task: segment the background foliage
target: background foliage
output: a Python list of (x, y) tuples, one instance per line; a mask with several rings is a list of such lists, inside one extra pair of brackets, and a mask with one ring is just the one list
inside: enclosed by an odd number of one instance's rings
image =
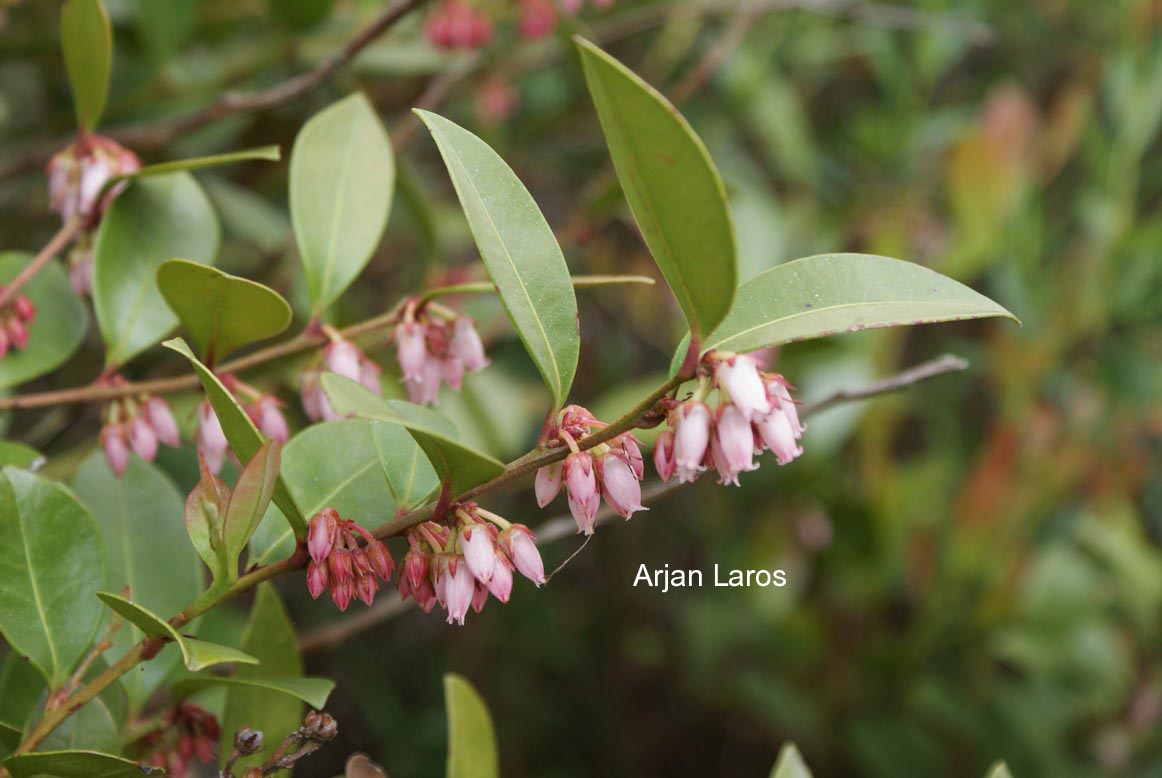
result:
[[(1158, 6), (1144, 0), (922, 3), (621, 3), (573, 23), (678, 102), (722, 171), (735, 219), (743, 281), (791, 257), (845, 249), (906, 257), (971, 284), (1019, 314), (1023, 329), (990, 322), (858, 334), (782, 350), (776, 365), (811, 398), (949, 350), (971, 359), (970, 372), (813, 419), (803, 460), (750, 473), (736, 492), (701, 483), (602, 533), (544, 590), (489, 609), (460, 631), (414, 611), (306, 654), (307, 673), (333, 678), (341, 742), (302, 766), (303, 774), (334, 775), (348, 750), (365, 749), (397, 775), (439, 775), (444, 768), (443, 673), (451, 669), (470, 679), (493, 710), (504, 775), (761, 775), (792, 737), (817, 775), (980, 775), (1000, 757), (1019, 775), (1162, 774), (1159, 619), (1162, 609), (1162, 370), (1162, 158), (1157, 154), (1162, 91)], [(447, 94), (435, 108), (493, 144), (545, 209), (573, 272), (654, 273), (620, 196), (574, 51), (565, 37), (523, 45), (504, 27), (498, 44), (478, 55), (438, 54), (424, 43), (418, 17), (369, 49), (336, 80), (290, 105), (135, 147), (147, 163), (275, 143), (288, 150), (304, 121), (357, 85), (365, 90), (399, 146), (396, 200), (384, 243), (339, 307), (338, 323), (374, 315), (411, 288), (478, 275), (476, 250), (437, 151), (408, 112), (434, 80)], [(291, 3), (202, 1), (109, 0), (118, 53), (103, 122), (108, 128), (189, 111), (233, 87), (259, 87), (301, 71), (340, 46), (382, 4), (368, 0), (321, 2), (318, 17), (285, 14)], [(0, 231), (5, 249), (37, 250), (55, 228), (40, 172), (21, 162), (28, 150), (63, 137), (75, 121), (57, 41), (55, 3), (0, 2)], [(583, 338), (573, 398), (613, 413), (661, 379), (682, 329), (679, 310), (657, 286), (579, 293)], [(313, 293), (292, 257), (286, 166), (255, 162), (198, 173), (223, 224), (218, 268), (272, 285), (309, 313)], [(511, 458), (533, 440), (549, 395), (493, 299), (469, 303), (483, 331), (505, 336), (490, 349), (496, 365), (441, 402), (472, 443)], [(98, 422), (94, 406), (21, 414), (8, 434), (53, 455), (52, 476), (76, 484)], [(787, 589), (652, 591), (630, 585), (640, 565), (786, 568)], [(298, 576), (280, 582), (292, 620), (308, 637), (335, 614), (309, 601)], [(95, 340), (64, 367), (58, 385), (82, 385), (100, 370), (103, 351)], [(159, 457), (184, 493), (198, 479), (191, 450)], [(536, 525), (532, 494), (514, 490), (490, 507)], [(245, 601), (202, 633), (242, 636), (251, 603)], [(176, 355), (154, 348), (132, 364), (135, 376), (171, 371)], [(498, 117), (496, 96), (510, 84), (518, 99), (511, 116)], [(258, 379), (275, 385), (297, 367), (289, 360)], [(546, 551), (550, 567), (573, 551), (568, 540)]]

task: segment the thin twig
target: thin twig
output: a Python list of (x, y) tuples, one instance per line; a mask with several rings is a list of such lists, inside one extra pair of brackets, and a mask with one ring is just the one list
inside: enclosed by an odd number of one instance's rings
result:
[(21, 288), (26, 284), (42, 269), (46, 266), (74, 239), (81, 229), (81, 221), (76, 219), (71, 219), (63, 224), (54, 236), (40, 251), (29, 264), (24, 267), (12, 281), (5, 285), (0, 292), (0, 309), (13, 300)]

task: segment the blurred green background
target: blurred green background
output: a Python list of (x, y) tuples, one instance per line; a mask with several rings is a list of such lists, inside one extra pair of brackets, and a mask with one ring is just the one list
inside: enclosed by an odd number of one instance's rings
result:
[[(971, 368), (884, 398), (839, 407), (810, 420), (803, 458), (781, 469), (769, 457), (734, 490), (703, 481), (658, 501), (627, 524), (610, 524), (541, 592), (521, 581), (509, 606), (491, 605), (461, 629), (411, 610), (307, 654), (309, 672), (334, 677), (341, 740), (302, 765), (300, 775), (334, 775), (349, 751), (366, 750), (396, 776), (442, 776), (445, 730), (440, 676), (455, 669), (478, 686), (496, 718), (504, 776), (766, 775), (783, 740), (795, 739), (818, 776), (980, 775), (999, 757), (1019, 776), (1162, 775), (1162, 217), (1162, 6), (1150, 0), (969, 0), (882, 4), (836, 0), (618, 2), (606, 11), (589, 8), (539, 43), (518, 39), (512, 3), (481, 3), (498, 20), (497, 41), (477, 55), (436, 52), (423, 41), (422, 12), (373, 46), (329, 83), (288, 106), (216, 122), (189, 135), (132, 143), (146, 162), (274, 142), (288, 149), (305, 118), (352, 88), (368, 92), (401, 147), (398, 195), (384, 244), (335, 317), (341, 323), (377, 313), (422, 284), (481, 274), (466, 226), (432, 143), (407, 114), (420, 101), (475, 130), (495, 146), (528, 185), (558, 233), (573, 271), (656, 274), (620, 196), (567, 33), (590, 35), (675, 100), (707, 143), (726, 181), (738, 234), (743, 278), (798, 256), (841, 250), (881, 253), (923, 263), (989, 294), (1023, 319), (1024, 327), (993, 321), (856, 334), (787, 348), (772, 360), (809, 401), (950, 351), (970, 359)], [(335, 50), (384, 6), (369, 0), (108, 0), (118, 44), (108, 128), (184, 114), (230, 89), (263, 87), (305, 69)], [(56, 37), (56, 2), (0, 0), (0, 249), (38, 249), (55, 229), (41, 172), (44, 152), (61, 143), (73, 119)], [(680, 316), (663, 286), (581, 291), (582, 357), (573, 398), (608, 418), (626, 409), (663, 370), (680, 335)], [(286, 213), (286, 164), (254, 163), (201, 174), (225, 222), (222, 266), (302, 299)], [(492, 338), (494, 365), (441, 404), (472, 440), (509, 459), (533, 444), (548, 396), (495, 303), (465, 302)], [(69, 463), (92, 447), (99, 408), (62, 408), (9, 419), (10, 433)], [(785, 568), (787, 588), (653, 590), (632, 586), (639, 564), (692, 568)], [(488, 500), (490, 509), (533, 526), (565, 509), (537, 510), (529, 483)], [(281, 587), (304, 634), (335, 621), (331, 606), (309, 601), (298, 575)], [(50, 383), (81, 385), (100, 370), (96, 340)], [(294, 361), (255, 378), (294, 403)], [(164, 375), (180, 368), (158, 349), (135, 363), (132, 376)], [(555, 568), (579, 543), (571, 537), (545, 548), (546, 564)], [(164, 462), (190, 486), (193, 456), (185, 450)], [(372, 356), (394, 370), (380, 341), (366, 342)]]

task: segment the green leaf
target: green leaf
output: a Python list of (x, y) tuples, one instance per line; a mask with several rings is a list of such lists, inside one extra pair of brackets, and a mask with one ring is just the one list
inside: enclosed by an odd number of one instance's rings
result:
[(717, 327), (731, 309), (737, 283), (737, 260), (733, 228), (722, 181), (702, 141), (673, 105), (632, 71), (589, 42), (575, 36), (588, 85), (623, 191), (645, 240), (695, 334), (701, 337)]
[(0, 440), (0, 467), (9, 465), (22, 469), (31, 469), (34, 463), (44, 458), (39, 452), (31, 447), (17, 442)]
[(191, 638), (180, 633), (165, 620), (147, 609), (118, 595), (106, 592), (100, 592), (96, 596), (110, 608), (150, 637), (159, 637), (174, 642), (181, 652), (186, 668), (194, 672), (223, 663), (256, 664), (259, 660), (243, 651)]
[(371, 422), (371, 432), (381, 467), (392, 495), (397, 513), (409, 510), (423, 503), (439, 486), (439, 478), (427, 457), (406, 428), (385, 422)]
[(208, 676), (183, 680), (173, 686), (172, 695), (175, 699), (180, 699), (209, 686), (221, 685), (266, 690), (294, 697), (317, 709), (322, 709), (335, 686), (334, 682), (328, 679), (312, 677), (272, 678), (218, 677)]
[(106, 566), (97, 527), (87, 512), (65, 488), (25, 471), (6, 466), (0, 479), (0, 537), (5, 539), (0, 551), (0, 630), (13, 648), (28, 658), (54, 687), (63, 682), (91, 643), (103, 613), (93, 596), (106, 582)]
[[(238, 681), (300, 678), (303, 672), (303, 664), (298, 650), (296, 632), (272, 584), (264, 583), (258, 588), (242, 647), (259, 659), (260, 665), (253, 667), (240, 667), (234, 677)], [(229, 689), (221, 724), (223, 732), (235, 732), (244, 727), (263, 731), (272, 742), (302, 725), (302, 706), (288, 700), (284, 692), (250, 686), (236, 685)], [(261, 764), (266, 758), (260, 754), (240, 760), (234, 774), (242, 774), (246, 766)], [(220, 749), (220, 764), (230, 755), (228, 749)]]
[[(212, 588), (220, 589), (237, 578), (237, 567), (229, 564), (223, 537), (222, 524), (229, 499), (229, 491), (222, 480), (208, 470), (203, 460), (199, 459), (200, 480), (187, 497), (184, 507), (184, 523), (193, 547), (212, 574)], [(279, 523), (289, 527), (280, 514)]]
[(120, 365), (155, 344), (175, 327), (177, 320), (159, 291), (155, 280), (157, 267), (167, 258), (178, 256), (203, 264), (214, 264), (219, 244), (219, 230), (217, 218), (205, 193), (190, 173), (172, 173), (135, 182), (119, 195), (103, 218), (95, 241), (93, 265), (93, 298), (98, 324), (107, 347), (106, 366)]
[(417, 109), (416, 113), (427, 124), (444, 159), (483, 260), (514, 327), (545, 380), (557, 407), (564, 405), (575, 375), (579, 351), (577, 305), (569, 270), (555, 236), (529, 192), (501, 157), (477, 136), (441, 116)]
[(795, 743), (788, 741), (781, 748), (776, 762), (770, 774), (770, 778), (812, 778), (812, 774), (803, 759)]
[[(742, 353), (777, 345), (867, 329), (998, 316), (1017, 320), (1010, 312), (988, 298), (951, 279), (918, 264), (874, 255), (852, 254), (829, 254), (804, 258), (777, 266), (740, 285), (735, 307), (725, 321), (703, 342), (702, 351), (716, 349)], [(680, 348), (673, 361), (679, 365), (686, 348)]]
[(295, 237), (304, 267), (307, 285), (315, 314), (324, 310), (344, 292), (366, 265), (383, 235), (391, 205), (396, 167), (388, 136), (371, 103), (361, 94), (354, 94), (330, 106), (306, 122), (295, 142), (290, 161), (290, 210)]
[(92, 751), (58, 751), (27, 754), (8, 758), (4, 764), (14, 778), (42, 778), (47, 775), (56, 778), (138, 778), (151, 775), (164, 776), (164, 769), (144, 765), (119, 757)]
[[(21, 292), (35, 304), (37, 316), (28, 328), (28, 347), (20, 350), (10, 349), (0, 362), (0, 388), (11, 387), (50, 372), (64, 363), (83, 342), (88, 323), (88, 317), (84, 305), (73, 291), (64, 268), (57, 262), (51, 262), (26, 283)], [(32, 254), (21, 252), (1, 252), (0, 257), (0, 285), (8, 283), (34, 258)]]
[(444, 676), (448, 729), (448, 752), (446, 778), (494, 778), (499, 775), (499, 758), (492, 721), (486, 705), (474, 687), (463, 677), (451, 673)]
[(296, 31), (303, 31), (315, 26), (329, 15), (332, 7), (332, 0), (269, 0), (272, 13)]
[[(199, 377), (208, 398), (219, 420), (232, 451), (243, 462), (249, 462), (266, 441), (247, 415), (213, 373), (193, 353), (182, 338), (175, 338), (162, 344), (185, 357), (190, 361)], [(305, 535), (305, 519), (286, 488), (283, 478), (278, 477), (272, 498), (299, 538)]]
[(1003, 761), (999, 761), (993, 764), (986, 775), (986, 778), (1012, 778), (1012, 774), (1006, 763)]
[[(25, 723), (47, 691), (46, 684), (40, 674), (31, 663), (14, 651), (10, 651), (0, 663), (0, 744), (12, 750), (18, 745)], [(10, 740), (15, 732), (15, 743)]]
[(224, 514), (223, 537), (228, 565), (235, 566), (271, 501), (279, 476), (281, 447), (277, 441), (268, 440), (245, 465), (233, 489)]
[(426, 455), (437, 473), (448, 478), (452, 494), (458, 494), (499, 476), (504, 470), (504, 464), (489, 455), (475, 450), (459, 442), (454, 427), (443, 416), (428, 408), (400, 401), (384, 400), (356, 382), (333, 373), (323, 373), (321, 383), (335, 413), (384, 421), (407, 428)]
[[(101, 533), (108, 560), (108, 587), (114, 591), (129, 590), (131, 599), (154, 612), (167, 614), (175, 613), (197, 597), (202, 589), (202, 575), (198, 558), (183, 532), (183, 499), (176, 486), (159, 467), (133, 456), (120, 478), (113, 475), (102, 452), (97, 450), (83, 461), (73, 481), (73, 488), (78, 498), (89, 509)], [(168, 650), (121, 679), (133, 710), (142, 706), (180, 661), (176, 650)], [(122, 628), (113, 637), (112, 657), (124, 654), (142, 636), (135, 628)]]
[(168, 259), (160, 265), (157, 272), (157, 285), (163, 297), (181, 322), (202, 355), (203, 361), (212, 364), (238, 348), (278, 335), (286, 329), (292, 318), (291, 306), (277, 292), (262, 284), (225, 273), (215, 268), (179, 259)]
[(50, 752), (70, 750), (89, 750), (110, 753), (118, 753), (121, 746), (118, 725), (108, 707), (102, 699), (95, 698), (84, 705), (71, 715), (46, 737), (36, 750)]
[(276, 145), (259, 147), (213, 155), (169, 161), (145, 166), (133, 172), (120, 177), (116, 180), (135, 180), (177, 172), (198, 170), (206, 168), (215, 167), (246, 161), (277, 161), (281, 159), (280, 147)]
[(113, 44), (110, 21), (100, 0), (66, 0), (61, 10), (61, 40), (65, 64), (73, 94), (78, 127), (92, 132), (98, 124), (105, 107), (112, 65)]

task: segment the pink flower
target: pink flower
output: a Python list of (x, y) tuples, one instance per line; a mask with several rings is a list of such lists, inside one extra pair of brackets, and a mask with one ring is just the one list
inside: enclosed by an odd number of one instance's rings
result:
[(136, 171), (142, 165), (136, 155), (108, 138), (96, 135), (89, 135), (55, 154), (48, 164), (50, 207), (60, 215), (63, 221), (82, 219), (90, 227), (95, 225), (112, 201), (127, 185), (123, 182), (113, 187), (97, 202), (101, 191), (112, 178)]
[(308, 563), (307, 570), (307, 585), (309, 593), (313, 599), (317, 599), (327, 587), (328, 583), (328, 573), (326, 563), (313, 559)]
[(350, 551), (342, 547), (333, 549), (326, 559), (328, 566), (329, 578), (333, 585), (349, 582), (354, 578), (354, 562)]
[(519, 32), (522, 37), (531, 40), (542, 38), (552, 32), (556, 24), (556, 15), (552, 4), (546, 0), (523, 0), (521, 4), (521, 13), (519, 25)]
[(360, 362), (359, 382), (366, 388), (378, 396), (382, 394), (382, 387), (380, 382), (381, 368), (374, 362), (369, 359), (365, 358)]
[(800, 439), (805, 428), (800, 422), (796, 404), (790, 395), (787, 383), (781, 376), (775, 375), (767, 381), (766, 386), (769, 394), (774, 400), (776, 405), (786, 416), (796, 439)]
[(611, 445), (620, 446), (621, 451), (625, 456), (627, 462), (631, 467), (636, 477), (640, 481), (644, 476), (644, 464), (638, 441), (631, 433), (626, 433), (611, 442)]
[(28, 340), (28, 330), (26, 324), (22, 321), (18, 319), (11, 319), (8, 323), (8, 337), (13, 347), (22, 350), (27, 346)]
[(475, 588), (475, 581), (462, 557), (452, 556), (446, 561), (443, 572), (444, 586), (444, 603), (448, 613), (447, 620), (449, 624), (456, 622), (463, 626), (468, 609), (471, 605)]
[(262, 397), (247, 409), (247, 413), (255, 424), (261, 434), (284, 445), (289, 439), (289, 430), (287, 422), (280, 409), (278, 400), (272, 396), (267, 395)]
[(26, 323), (31, 323), (35, 320), (36, 314), (36, 308), (34, 303), (25, 295), (18, 295), (12, 302), (12, 310), (18, 318)]
[(329, 343), (324, 350), (324, 359), (328, 370), (355, 381), (359, 381), (361, 372), (360, 364), (363, 357), (359, 348), (349, 341), (340, 340)]
[(675, 426), (673, 453), (678, 480), (682, 483), (693, 482), (705, 468), (703, 462), (710, 441), (711, 412), (704, 402), (691, 401), (682, 404), (676, 411), (677, 419)]
[(474, 584), (473, 596), (471, 604), (474, 612), (480, 613), (487, 601), (489, 590), (486, 585), (477, 580)]
[(562, 485), (562, 474), (563, 468), (561, 463), (557, 462), (542, 467), (537, 471), (535, 479), (535, 493), (539, 507), (543, 508), (553, 501), (559, 493)]
[(802, 448), (797, 444), (794, 432), (786, 414), (781, 408), (772, 412), (759, 421), (756, 425), (763, 441), (776, 456), (779, 465), (786, 465), (802, 453)]
[(217, 417), (212, 407), (208, 401), (204, 401), (199, 405), (198, 414), (199, 424), (197, 446), (199, 452), (205, 461), (207, 468), (214, 473), (220, 472), (228, 446), (228, 442)]
[(358, 574), (355, 579), (355, 593), (359, 600), (370, 607), (378, 590), (378, 583), (375, 576), (367, 574)]
[(755, 469), (757, 465), (753, 462), (754, 452), (754, 434), (750, 424), (740, 409), (732, 403), (725, 403), (719, 407), (712, 452), (716, 468), (723, 484), (731, 483), (738, 485), (737, 474)]
[(435, 404), (438, 398), (440, 385), (443, 375), (442, 361), (438, 357), (430, 356), (424, 362), (421, 379), (419, 383), (408, 382), (407, 386), (409, 398), (413, 403), (422, 404)]
[(488, 591), (497, 599), (503, 603), (507, 603), (510, 599), (513, 582), (513, 565), (498, 546), (494, 551), (495, 559), (492, 576), (487, 585)]
[(180, 443), (180, 434), (178, 426), (167, 403), (162, 397), (152, 396), (145, 403), (143, 412), (156, 434), (157, 439), (162, 443), (170, 447), (178, 447)]
[(307, 545), (310, 556), (316, 562), (322, 563), (326, 560), (339, 539), (339, 516), (335, 510), (328, 507), (313, 516), (308, 525)]
[(513, 524), (499, 534), (499, 543), (517, 570), (523, 575), (539, 587), (546, 582), (543, 562), (535, 543), (536, 537), (527, 526), (520, 524)]
[(423, 369), (427, 356), (427, 351), (424, 326), (417, 322), (401, 322), (395, 329), (394, 334), (398, 359), (404, 381), (418, 383), (423, 380)]
[(754, 421), (770, 412), (772, 406), (758, 369), (758, 365), (753, 358), (746, 355), (737, 355), (729, 359), (717, 362), (715, 368), (715, 379), (720, 389), (727, 393), (732, 403), (741, 411), (748, 422)]
[(156, 434), (146, 419), (140, 415), (136, 415), (129, 421), (127, 435), (130, 447), (140, 458), (146, 461), (152, 461), (156, 457), (158, 442)]
[(110, 424), (103, 427), (101, 433), (101, 442), (108, 463), (115, 476), (120, 477), (123, 473), (128, 464), (129, 448), (122, 427)]
[(331, 590), (331, 597), (333, 602), (341, 612), (345, 612), (351, 601), (355, 595), (355, 583), (352, 577), (342, 581), (332, 581)]
[(319, 379), (320, 375), (318, 371), (307, 371), (300, 376), (300, 394), (303, 410), (307, 417), (313, 421), (323, 419), (329, 407)]
[(487, 529), (483, 524), (461, 528), (459, 535), (459, 549), (463, 555), (464, 561), (472, 575), (483, 584), (487, 584), (492, 577), (495, 559), (494, 545)]
[(669, 430), (664, 430), (658, 434), (655, 440), (653, 451), (653, 459), (656, 470), (664, 482), (668, 482), (673, 478), (676, 471), (676, 462), (674, 458), (674, 448), (675, 434)]
[(442, 377), (449, 387), (456, 391), (461, 389), (464, 372), (464, 364), (461, 359), (454, 357), (447, 357), (441, 360), (442, 373)]
[(420, 588), (422, 583), (428, 580), (428, 564), (427, 555), (415, 549), (408, 551), (403, 560), (399, 582), (400, 595), (405, 597), (410, 593)]
[(394, 567), (394, 562), (386, 546), (382, 541), (375, 540), (368, 543), (366, 550), (367, 557), (370, 563), (373, 572), (385, 581), (389, 580)]
[(597, 461), (600, 470), (602, 493), (607, 503), (614, 512), (628, 520), (635, 511), (649, 510), (642, 506), (640, 484), (631, 466), (621, 457), (614, 453), (609, 453)]
[(592, 456), (587, 452), (569, 454), (564, 461), (564, 478), (567, 488), (570, 509), (580, 531), (586, 534), (593, 534), (595, 517), (600, 505), (600, 495), (593, 466)]
[(486, 356), (482, 341), (471, 319), (464, 316), (458, 316), (453, 323), (453, 331), (448, 350), (450, 354), (462, 360), (467, 370), (474, 372), (482, 370), (489, 364), (489, 360)]

